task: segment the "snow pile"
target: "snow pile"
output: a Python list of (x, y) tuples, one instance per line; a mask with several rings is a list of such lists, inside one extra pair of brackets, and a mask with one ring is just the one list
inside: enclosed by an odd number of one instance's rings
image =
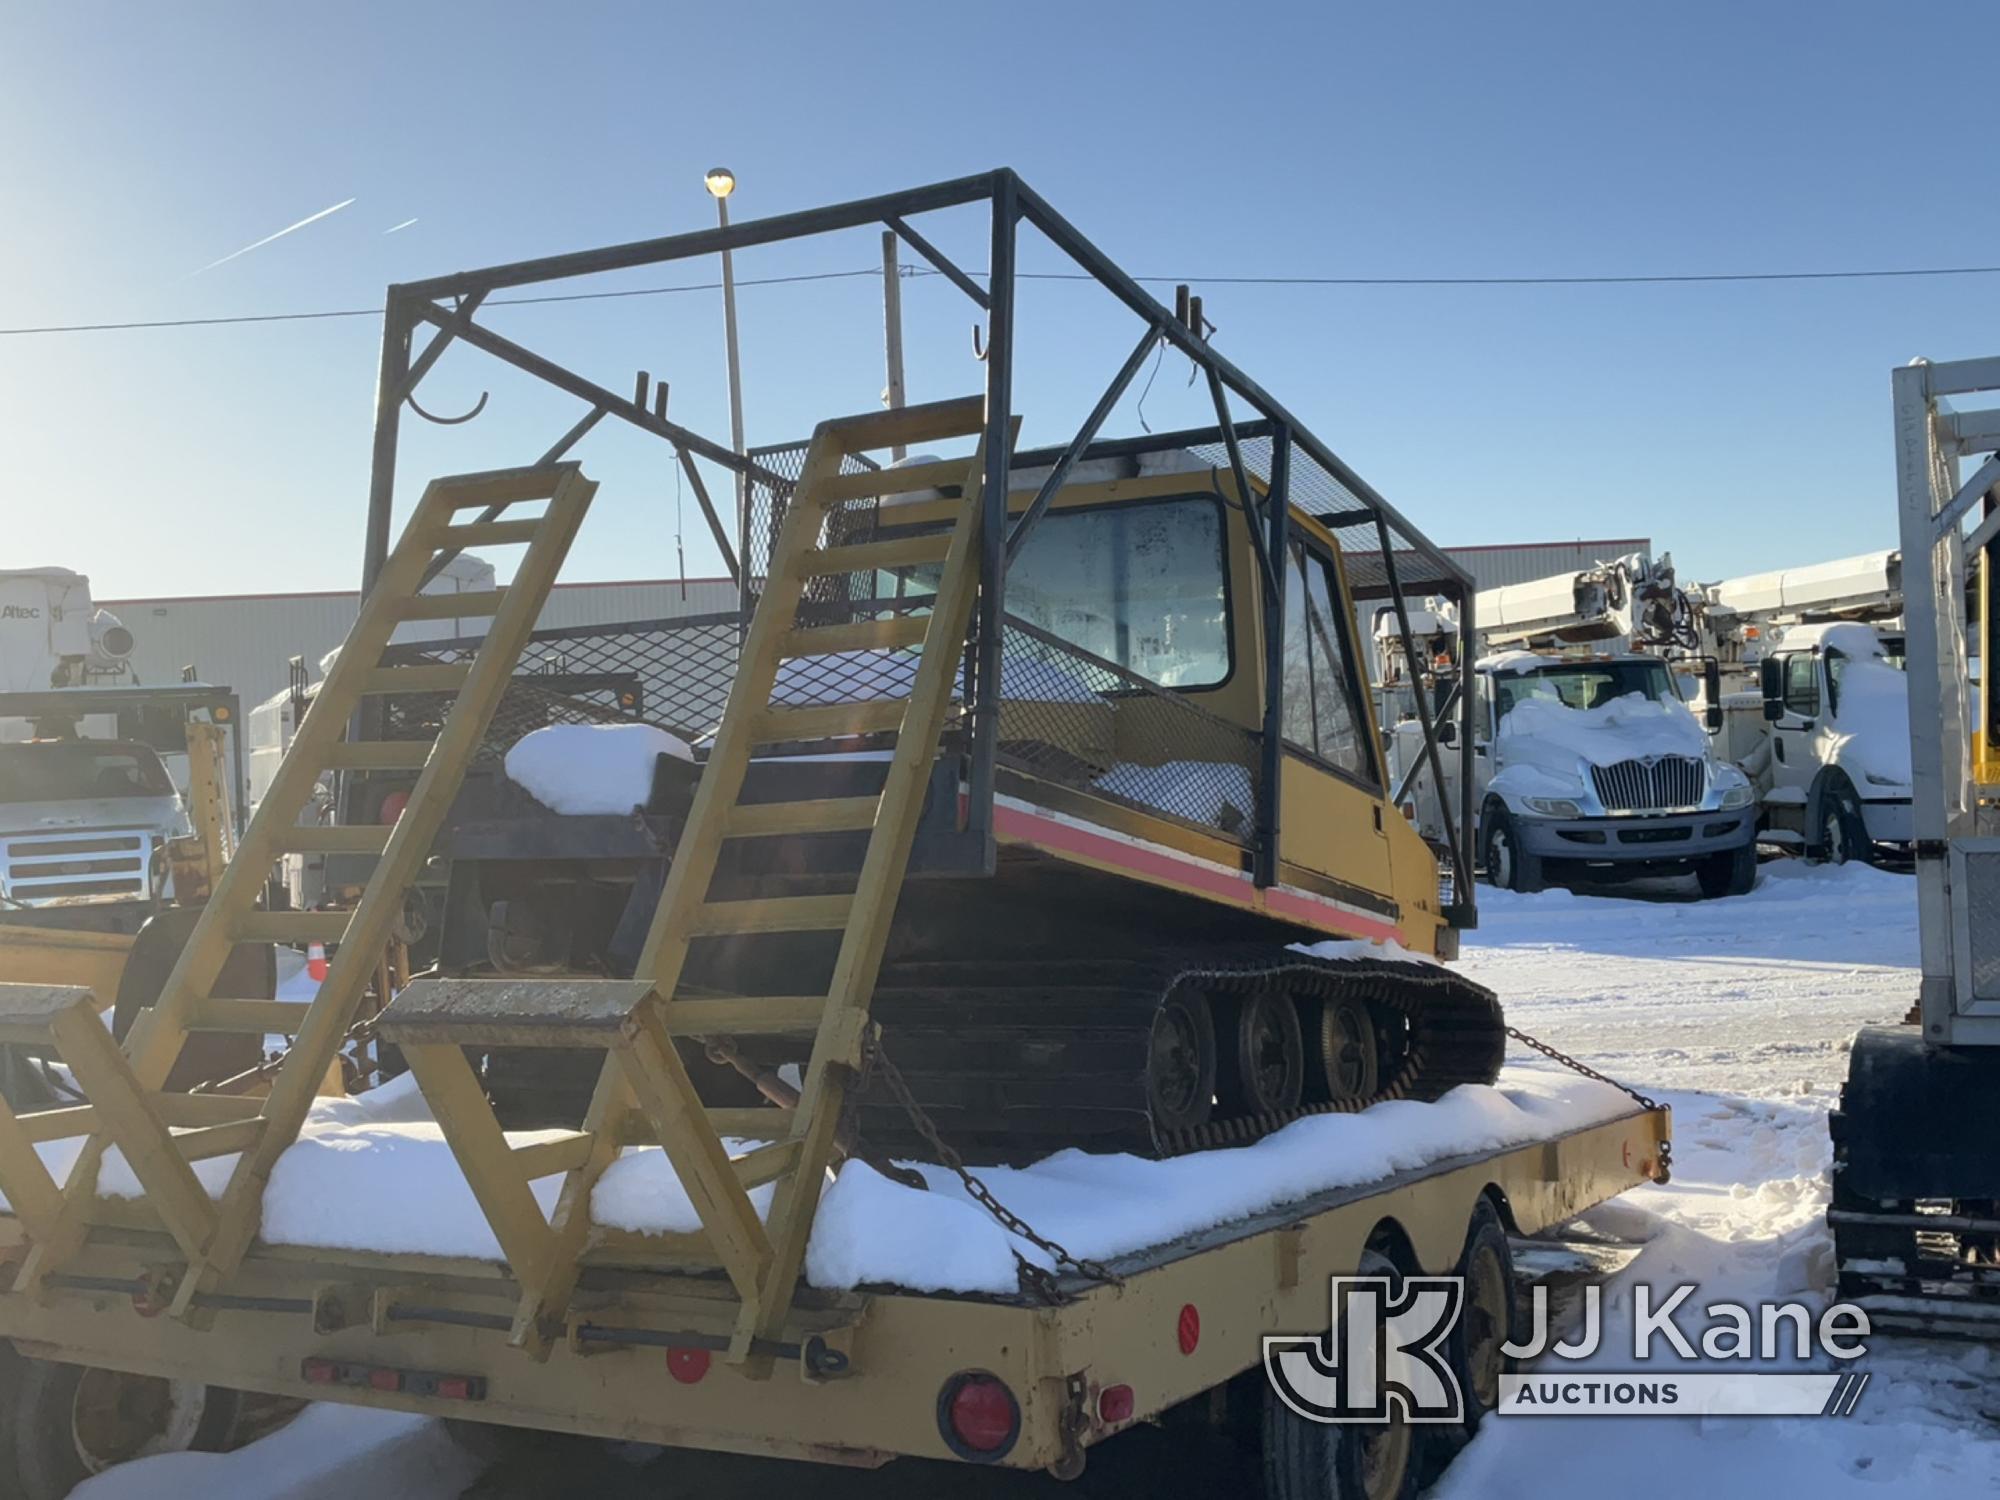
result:
[[(1495, 1087), (1463, 1086), (1433, 1104), (1389, 1100), (1357, 1114), (1308, 1117), (1246, 1147), (1206, 1151), (1160, 1161), (1069, 1149), (1026, 1168), (984, 1168), (978, 1173), (1003, 1204), (1080, 1257), (1111, 1258), (1160, 1245), (1324, 1192), (1363, 1184), (1450, 1158), (1503, 1148), (1614, 1118), (1635, 1108), (1622, 1092), (1586, 1079), (1512, 1075)], [(954, 1174), (941, 1167), (919, 1165), (931, 1191), (923, 1192), (893, 1183), (863, 1163), (849, 1162), (823, 1198), (807, 1257), (808, 1276), (823, 1289), (887, 1283), (924, 1291), (1010, 1293), (1018, 1289), (1014, 1252), (1052, 1268), (1042, 1251), (1008, 1233), (968, 1196)]]
[(688, 762), (694, 759), (689, 745), (667, 731), (649, 723), (550, 725), (523, 736), (507, 752), (504, 771), (511, 780), (559, 815), (625, 814), (646, 803), (651, 794), (657, 759), (662, 753)]
[(1650, 700), (1640, 693), (1628, 694), (1592, 709), (1575, 709), (1562, 702), (1551, 692), (1520, 697), (1500, 722), (1497, 738), (1519, 737), (1562, 748), (1595, 765), (1611, 765), (1624, 760), (1654, 755), (1677, 755), (1705, 759), (1709, 743), (1701, 726), (1683, 703)]

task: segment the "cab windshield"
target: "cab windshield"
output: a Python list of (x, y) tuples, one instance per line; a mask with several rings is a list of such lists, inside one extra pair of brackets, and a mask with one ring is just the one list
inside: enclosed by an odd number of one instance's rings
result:
[(175, 788), (157, 754), (147, 746), (70, 740), (0, 744), (0, 804), (13, 804), (119, 798), (164, 797), (175, 795)]
[(1494, 687), (1498, 718), (1504, 719), (1516, 704), (1531, 698), (1558, 702), (1571, 709), (1586, 710), (1598, 708), (1635, 693), (1651, 701), (1680, 701), (1664, 663), (1649, 661), (1592, 662), (1554, 665), (1522, 673), (1497, 674)]

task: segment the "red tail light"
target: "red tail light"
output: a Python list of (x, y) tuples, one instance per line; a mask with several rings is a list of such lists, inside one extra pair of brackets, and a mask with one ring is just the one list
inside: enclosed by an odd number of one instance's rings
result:
[(1131, 1420), (1135, 1412), (1136, 1402), (1134, 1390), (1130, 1385), (1122, 1384), (1104, 1388), (1100, 1393), (1098, 1403), (1099, 1420), (1107, 1426), (1120, 1424)]
[(378, 822), (385, 825), (392, 824), (398, 820), (410, 800), (409, 791), (396, 791), (389, 794), (384, 798), (378, 809)]
[(939, 1429), (948, 1447), (959, 1456), (976, 1462), (996, 1462), (1012, 1448), (1020, 1433), (1021, 1415), (1018, 1403), (1006, 1384), (989, 1373), (975, 1371), (954, 1375), (942, 1387), (938, 1405)]

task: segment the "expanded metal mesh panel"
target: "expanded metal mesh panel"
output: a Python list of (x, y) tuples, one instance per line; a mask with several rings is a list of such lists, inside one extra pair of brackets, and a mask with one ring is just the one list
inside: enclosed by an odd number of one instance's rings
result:
[(1707, 788), (1704, 761), (1690, 757), (1666, 756), (1657, 758), (1629, 759), (1606, 766), (1592, 766), (1591, 775), (1599, 800), (1608, 811), (1660, 812), (1697, 808)]
[[(748, 483), (749, 541), (749, 570), (753, 594), (761, 591), (762, 580), (768, 576), (772, 553), (796, 484), (802, 473), (809, 443), (800, 442), (750, 450), (748, 455), (783, 482), (774, 483), (760, 475), (753, 475)], [(845, 455), (840, 472), (850, 474), (877, 469), (881, 466), (863, 455)]]
[(1965, 887), (1966, 923), (1970, 947), (1972, 997), (1977, 1001), (2000, 1001), (2000, 852), (1966, 852), (1963, 856), (1963, 879)]

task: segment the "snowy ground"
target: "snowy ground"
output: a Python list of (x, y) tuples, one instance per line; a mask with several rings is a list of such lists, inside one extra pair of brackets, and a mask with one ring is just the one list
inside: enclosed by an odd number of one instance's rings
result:
[[(1482, 929), (1468, 937), (1463, 968), (1502, 993), (1514, 1024), (1674, 1104), (1677, 1143), (1673, 1184), (1634, 1192), (1587, 1219), (1587, 1230), (1644, 1248), (1607, 1290), (1606, 1368), (1631, 1367), (1620, 1326), (1638, 1280), (1662, 1287), (1696, 1279), (1708, 1298), (1825, 1298), (1831, 1271), (1825, 1231), (1826, 1111), (1838, 1094), (1847, 1040), (1860, 1025), (1898, 1020), (1915, 994), (1914, 884), (1906, 877), (1855, 868), (1832, 871), (1778, 863), (1749, 897), (1715, 902), (1640, 901), (1554, 892), (1527, 898), (1483, 891)], [(2000, 1493), (2000, 1398), (1983, 1394), (1993, 1364), (1983, 1348), (1884, 1342), (1865, 1362), (1875, 1379), (1849, 1419), (1523, 1418), (1491, 1422), (1434, 1492), (1451, 1500), (1494, 1497), (1703, 1496), (1703, 1500)], [(429, 1423), (316, 1408), (291, 1427), (236, 1455), (155, 1460), (103, 1478), (78, 1493), (95, 1500), (200, 1489), (213, 1497), (293, 1497), (369, 1490), (426, 1500), (464, 1494), (472, 1473)], [(768, 1491), (769, 1470), (676, 1454), (600, 1491), (724, 1498)], [(815, 1488), (837, 1494), (1037, 1493), (1054, 1487), (901, 1464), (882, 1476), (813, 1476)], [(1107, 1451), (1069, 1496), (1135, 1493), (1158, 1488), (1159, 1475), (1135, 1474)], [(574, 1470), (547, 1486), (523, 1478), (473, 1491), (511, 1497), (570, 1492)], [(1121, 1446), (1145, 1454), (1145, 1434)]]

